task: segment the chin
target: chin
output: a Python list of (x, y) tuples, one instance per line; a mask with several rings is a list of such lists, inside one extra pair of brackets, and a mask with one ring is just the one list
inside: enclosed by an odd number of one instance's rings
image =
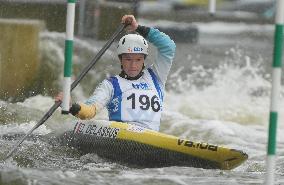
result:
[(135, 77), (140, 73), (128, 73), (127, 75), (131, 77)]
[(136, 75), (127, 75), (130, 77), (135, 77), (139, 74), (134, 74)]

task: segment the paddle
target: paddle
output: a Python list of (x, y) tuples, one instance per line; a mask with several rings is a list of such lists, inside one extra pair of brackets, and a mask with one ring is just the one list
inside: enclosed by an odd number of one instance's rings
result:
[[(114, 41), (116, 38), (124, 29), (128, 24), (128, 23), (124, 24), (121, 24), (113, 34), (109, 40), (92, 60), (83, 70), (79, 76), (77, 78), (71, 85), (71, 91), (74, 89), (85, 76), (89, 71), (96, 63), (110, 46)], [(63, 102), (59, 101), (57, 102), (54, 103), (54, 104), (49, 110), (34, 127), (20, 140), (6, 156), (3, 160), (4, 161), (11, 157), (12, 155), (21, 144), (31, 133), (45, 122), (55, 111), (61, 104)]]

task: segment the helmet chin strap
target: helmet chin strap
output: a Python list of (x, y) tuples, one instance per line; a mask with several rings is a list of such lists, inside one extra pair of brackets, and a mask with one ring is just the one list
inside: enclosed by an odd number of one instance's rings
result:
[(123, 69), (123, 67), (121, 64), (121, 70), (122, 68), (121, 74), (120, 72), (119, 76), (128, 80), (136, 80), (140, 78), (144, 73), (143, 71), (145, 67), (143, 63), (143, 66), (141, 70), (138, 75), (134, 76), (136, 77), (131, 77), (128, 75), (126, 73)]

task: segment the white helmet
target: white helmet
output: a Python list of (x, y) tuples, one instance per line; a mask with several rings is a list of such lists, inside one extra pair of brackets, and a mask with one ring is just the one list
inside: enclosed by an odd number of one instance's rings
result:
[(148, 44), (146, 40), (141, 36), (137, 34), (129, 34), (124, 36), (119, 40), (119, 42), (117, 47), (117, 51), (118, 55), (120, 55), (124, 53), (141, 53), (147, 55), (148, 55)]

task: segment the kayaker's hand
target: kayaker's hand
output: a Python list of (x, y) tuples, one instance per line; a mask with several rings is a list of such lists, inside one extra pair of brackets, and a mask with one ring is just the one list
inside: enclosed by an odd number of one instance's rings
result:
[(70, 108), (69, 112), (74, 116), (76, 116), (79, 112), (81, 109), (81, 108), (80, 104), (75, 103), (73, 104), (72, 105)]
[(127, 30), (131, 32), (131, 31), (135, 31), (137, 29), (138, 25), (138, 24), (134, 16), (132, 15), (124, 15), (122, 18), (122, 23), (127, 24), (129, 25), (126, 27)]
[(55, 97), (54, 96), (55, 102), (62, 101), (63, 97), (63, 92), (58, 93)]
[[(63, 92), (61, 92), (57, 94), (54, 98), (55, 102), (61, 101), (62, 103), (63, 97)], [(72, 101), (71, 96), (70, 99), (70, 106), (71, 108)]]

